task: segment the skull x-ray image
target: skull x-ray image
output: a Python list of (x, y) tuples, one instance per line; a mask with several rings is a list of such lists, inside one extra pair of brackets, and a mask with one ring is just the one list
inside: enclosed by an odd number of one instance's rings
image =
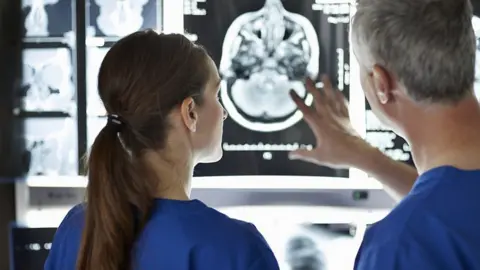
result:
[(87, 58), (86, 62), (87, 66), (87, 115), (92, 116), (104, 116), (106, 113), (105, 108), (99, 96), (97, 87), (98, 81), (98, 75), (101, 64), (105, 56), (109, 49), (108, 47), (89, 47), (87, 50)]
[(33, 175), (54, 176), (77, 175), (78, 158), (77, 129), (77, 125), (76, 121), (70, 118), (30, 118), (25, 120), (25, 132), (27, 149), (30, 153), (30, 163), (28, 175)]
[(220, 99), (229, 116), (224, 122), (223, 139), (223, 158), (216, 164), (201, 164), (195, 169), (196, 176), (267, 175), (348, 177), (348, 170), (340, 170), (323, 167), (288, 159), (288, 152), (299, 148), (310, 149), (316, 144), (315, 139), (307, 124), (302, 119), (302, 115), (290, 98), (289, 93), (292, 89), (308, 104), (312, 103), (312, 97), (307, 93), (304, 83), (307, 77), (318, 83), (319, 74), (328, 74), (333, 83), (348, 99), (350, 83), (349, 26), (352, 0), (208, 0), (202, 1), (184, 0), (184, 26), (187, 37), (205, 47), (216, 64), (221, 78)]
[[(307, 97), (304, 81), (307, 76), (316, 80), (319, 70), (319, 44), (317, 34), (312, 24), (305, 16), (287, 11), (284, 7), (281, 0), (266, 0), (264, 6), (258, 10), (244, 13), (233, 21), (228, 30), (224, 39), (219, 71), (223, 80), (221, 96), (224, 104), (231, 117), (239, 124), (249, 129), (261, 132), (268, 132), (286, 129), (301, 120), (301, 114), (296, 111), (296, 106), (290, 98), (288, 93), (292, 88), (302, 97)], [(311, 104), (312, 100), (310, 96), (307, 102)]]
[(22, 0), (22, 5), (24, 16), (24, 21), (25, 37), (61, 37), (72, 31), (73, 27), (72, 16), (72, 4), (75, 1), (65, 0)]
[(90, 25), (94, 27), (95, 36), (107, 36), (122, 37), (139, 30), (143, 28), (158, 28), (158, 22), (160, 21), (161, 7), (159, 0), (90, 0)]
[(272, 249), (279, 263), (280, 270), (348, 270), (353, 269), (355, 257), (360, 245), (359, 237), (352, 235), (347, 231), (340, 231), (335, 229), (336, 225), (346, 227), (352, 225), (346, 224), (335, 224), (333, 228), (328, 224), (306, 224), (302, 225), (286, 224), (273, 224), (260, 226), (256, 225), (261, 233), (262, 233)]
[(476, 36), (477, 46), (476, 58), (475, 65), (476, 70), (475, 75), (475, 80), (474, 89), (475, 93), (479, 100), (480, 100), (480, 19), (477, 15), (472, 17), (472, 22), (474, 30)]
[(72, 80), (73, 72), (71, 51), (66, 48), (44, 48), (40, 49), (37, 48), (33, 49), (25, 49), (23, 53), (23, 75), (21, 93), (23, 97), (23, 109), (26, 111), (53, 111), (71, 113), (75, 113), (76, 109), (75, 94), (75, 87)]

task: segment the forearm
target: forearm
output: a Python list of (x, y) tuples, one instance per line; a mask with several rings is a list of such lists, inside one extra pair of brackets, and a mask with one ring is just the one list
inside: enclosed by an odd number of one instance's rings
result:
[(379, 150), (369, 145), (365, 145), (363, 151), (359, 151), (363, 154), (356, 159), (351, 166), (359, 169), (365, 172), (382, 183), (389, 194), (396, 199), (399, 200), (406, 196), (411, 189), (418, 175), (418, 174), (415, 168), (404, 163), (391, 159)]

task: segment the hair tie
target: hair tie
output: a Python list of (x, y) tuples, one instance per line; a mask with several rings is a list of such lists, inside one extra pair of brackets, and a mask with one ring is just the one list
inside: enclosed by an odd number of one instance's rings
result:
[(110, 125), (115, 128), (117, 132), (120, 132), (124, 125), (124, 123), (118, 115), (115, 114), (111, 114), (107, 116), (107, 126)]

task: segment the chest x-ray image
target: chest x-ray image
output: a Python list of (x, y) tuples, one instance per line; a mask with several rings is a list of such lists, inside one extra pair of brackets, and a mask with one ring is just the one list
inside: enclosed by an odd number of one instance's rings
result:
[(70, 50), (66, 48), (46, 48), (44, 49), (25, 49), (23, 53), (23, 79), (22, 86), (23, 106), (25, 111), (55, 111), (71, 113), (75, 113), (76, 109), (75, 94), (75, 88), (72, 80), (73, 70)]
[(223, 159), (214, 164), (200, 164), (195, 171), (196, 176), (263, 175), (348, 177), (348, 170), (338, 170), (289, 159), (288, 152), (297, 148), (311, 149), (316, 142), (314, 136), (289, 96), (290, 89), (296, 91), (308, 104), (312, 104), (312, 97), (306, 91), (304, 84), (306, 77), (316, 80), (320, 74), (327, 74), (348, 100), (350, 80), (349, 28), (351, 0), (206, 0), (201, 2), (193, 0), (184, 0), (184, 26), (188, 37), (205, 47), (218, 67), (221, 79), (220, 100), (230, 116), (224, 121), (223, 144)]
[[(287, 224), (272, 225), (267, 226), (257, 226), (262, 233), (272, 249), (278, 261), (281, 270), (349, 270), (353, 268), (355, 256), (360, 244), (359, 238), (344, 231), (338, 231), (332, 228), (327, 224), (318, 225), (308, 224), (301, 225)], [(347, 224), (339, 224), (343, 226), (351, 226)]]
[(45, 176), (66, 175), (77, 175), (77, 169), (78, 155), (77, 146), (77, 129), (76, 122), (70, 118), (30, 118), (25, 120), (25, 132), (27, 148), (30, 154), (30, 163), (28, 175), (41, 175)]
[(63, 36), (72, 30), (73, 23), (72, 22), (72, 5), (73, 1), (67, 0), (22, 0), (22, 6), (24, 13), (24, 20), (25, 36), (30, 37), (59, 37)]
[(474, 90), (477, 97), (480, 101), (480, 18), (476, 16), (472, 16), (472, 22), (474, 30), (476, 36), (477, 46), (476, 58), (475, 65), (476, 70), (475, 75), (475, 79)]
[[(315, 29), (310, 21), (302, 15), (287, 11), (280, 0), (266, 0), (264, 6), (260, 10), (244, 13), (233, 21), (226, 34), (224, 39), (220, 64), (220, 73), (223, 80), (221, 96), (225, 106), (231, 117), (239, 124), (254, 131), (265, 132), (277, 131), (290, 127), (301, 119), (300, 113), (296, 113), (296, 107), (288, 94), (291, 89), (295, 90), (301, 97), (307, 97), (304, 81), (307, 76), (316, 80), (319, 70), (319, 43)], [(309, 96), (308, 104), (312, 101)]]
[(156, 23), (160, 13), (157, 5), (156, 0), (91, 0), (90, 10), (90, 24), (101, 33), (95, 33), (95, 35), (111, 36), (120, 37), (125, 36), (142, 28), (155, 28), (157, 24)]

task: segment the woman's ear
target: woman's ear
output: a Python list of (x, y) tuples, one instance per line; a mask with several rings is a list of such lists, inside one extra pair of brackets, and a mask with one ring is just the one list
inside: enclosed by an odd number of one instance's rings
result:
[(195, 102), (193, 98), (190, 97), (185, 99), (182, 103), (180, 107), (180, 113), (183, 121), (186, 127), (192, 132), (196, 132), (198, 117), (197, 107)]

